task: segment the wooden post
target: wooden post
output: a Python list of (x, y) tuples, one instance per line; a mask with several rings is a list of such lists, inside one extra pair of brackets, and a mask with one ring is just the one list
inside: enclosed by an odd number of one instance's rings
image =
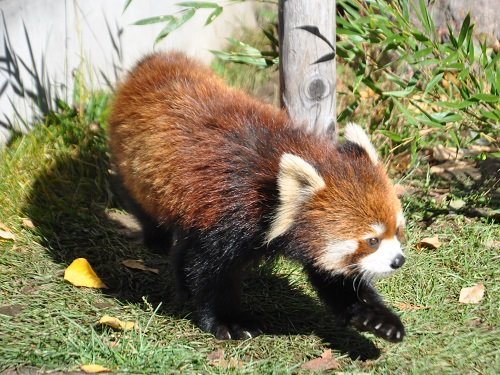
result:
[(280, 81), (281, 103), (287, 110), (292, 119), (302, 124), (311, 131), (319, 133), (324, 132), (331, 132), (335, 137), (336, 119), (336, 94), (335, 37), (335, 0), (280, 0), (279, 5), (280, 70)]

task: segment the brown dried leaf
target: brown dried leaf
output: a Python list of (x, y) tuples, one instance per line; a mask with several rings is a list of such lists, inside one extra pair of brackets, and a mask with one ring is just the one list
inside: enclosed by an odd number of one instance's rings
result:
[(235, 358), (224, 359), (224, 354), (225, 356), (223, 348), (212, 352), (207, 355), (207, 359), (209, 359), (209, 363), (210, 365), (226, 369), (235, 368), (242, 368), (245, 363)]
[(21, 313), (24, 307), (23, 305), (14, 304), (12, 305), (6, 305), (0, 306), (0, 315), (15, 316)]
[(417, 249), (438, 249), (442, 244), (439, 240), (438, 236), (437, 235), (433, 237), (428, 237), (423, 239), (419, 242), (416, 244)]
[(122, 330), (124, 331), (133, 329), (135, 327), (135, 323), (130, 321), (121, 321), (120, 319), (106, 315), (104, 315), (99, 321), (100, 324), (106, 325), (113, 328), (117, 330)]
[(31, 219), (27, 218), (23, 218), (22, 221), (22, 226), (29, 229), (34, 229), (35, 227)]
[(332, 357), (332, 352), (330, 349), (325, 351), (321, 354), (321, 357), (313, 359), (301, 365), (301, 368), (305, 370), (316, 371), (323, 371), (340, 368), (340, 365), (336, 359)]
[(222, 349), (218, 349), (208, 354), (207, 357), (208, 360), (211, 361), (219, 360), (224, 358), (224, 350)]
[(414, 305), (409, 303), (401, 302), (397, 302), (393, 305), (397, 308), (402, 311), (413, 311), (430, 309), (430, 307), (426, 306), (418, 305)]
[(6, 225), (1, 222), (0, 223), (0, 230), (6, 231), (10, 231), (10, 230)]
[(485, 291), (485, 286), (481, 283), (473, 286), (472, 287), (462, 288), (460, 292), (459, 301), (460, 303), (469, 304), (477, 304), (483, 299)]
[(86, 365), (81, 365), (80, 368), (83, 372), (88, 373), (94, 374), (95, 373), (107, 373), (111, 372), (111, 370), (103, 366), (94, 364), (90, 364)]
[(139, 260), (129, 259), (121, 262), (124, 266), (128, 268), (151, 272), (157, 274), (159, 274), (159, 270), (155, 268), (146, 267), (143, 260)]

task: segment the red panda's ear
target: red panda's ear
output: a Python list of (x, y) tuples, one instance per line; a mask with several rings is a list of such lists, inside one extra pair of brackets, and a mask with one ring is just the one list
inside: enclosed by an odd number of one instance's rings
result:
[(279, 204), (276, 212), (269, 232), (267, 236), (267, 241), (270, 241), (287, 231), (293, 223), (297, 213), (300, 209), (301, 205), (311, 197), (316, 192), (325, 187), (325, 183), (322, 177), (312, 165), (300, 157), (292, 154), (284, 153), (281, 158), (279, 168), (280, 166), (277, 182), (279, 193)]
[(365, 151), (374, 165), (378, 165), (378, 155), (375, 149), (368, 136), (362, 128), (361, 126), (353, 123), (347, 123), (344, 134), (345, 139), (356, 144), (365, 150)]

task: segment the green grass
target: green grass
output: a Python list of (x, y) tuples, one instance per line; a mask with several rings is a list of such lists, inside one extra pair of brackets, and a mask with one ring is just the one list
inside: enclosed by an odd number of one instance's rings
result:
[[(368, 334), (364, 335), (334, 326), (332, 318), (315, 297), (298, 265), (282, 260), (258, 269), (247, 283), (245, 304), (252, 305), (259, 301), (256, 312), (271, 324), (269, 334), (245, 342), (218, 342), (212, 336), (202, 332), (190, 321), (190, 307), (178, 306), (173, 300), (173, 289), (167, 260), (145, 251), (135, 235), (110, 218), (108, 213), (117, 210), (109, 183), (107, 150), (104, 130), (79, 119), (72, 111), (52, 117), (48, 124), (17, 140), (0, 154), (0, 220), (16, 234), (16, 242), (0, 241), (0, 309), (11, 308), (0, 320), (0, 370), (17, 366), (33, 366), (47, 370), (76, 371), (80, 364), (97, 363), (119, 372), (140, 373), (227, 373), (227, 369), (210, 365), (207, 354), (222, 347), (227, 357), (240, 360), (243, 367), (230, 370), (236, 373), (300, 373), (300, 364), (319, 355), (326, 349), (331, 347), (344, 372), (393, 373), (468, 373), (494, 374), (500, 371), (498, 329), (498, 251), (499, 225), (484, 219), (442, 215), (422, 221), (425, 197), (405, 199), (409, 223), (407, 248), (408, 262), (400, 273), (377, 284), (388, 303), (397, 306), (402, 303), (426, 308), (401, 312), (409, 335), (402, 344), (389, 344)], [(108, 286), (108, 290), (93, 290), (75, 287), (63, 281), (64, 268), (76, 257), (85, 257)], [(479, 282), (486, 286), (486, 297), (479, 305), (458, 304), (459, 289)], [(100, 326), (96, 323), (103, 314), (138, 322), (138, 331), (118, 332)], [(161, 270), (159, 275), (126, 269), (120, 264), (121, 260), (138, 258)], [(438, 234), (444, 244), (439, 250), (416, 250), (415, 245), (420, 237)], [(32, 229), (23, 227), (22, 218), (30, 218), (36, 226)]]

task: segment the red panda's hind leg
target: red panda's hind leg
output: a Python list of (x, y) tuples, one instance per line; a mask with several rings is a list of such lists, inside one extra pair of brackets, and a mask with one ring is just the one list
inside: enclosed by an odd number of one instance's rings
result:
[(213, 334), (217, 339), (224, 340), (234, 339), (238, 340), (252, 338), (263, 333), (259, 322), (249, 314), (242, 312), (240, 308), (240, 295), (244, 270), (248, 263), (239, 261), (232, 261), (236, 259), (242, 260), (237, 255), (233, 258), (227, 253), (228, 249), (221, 249), (209, 251), (201, 246), (193, 249), (194, 254), (190, 254), (184, 259), (188, 284), (196, 306), (200, 328)]

